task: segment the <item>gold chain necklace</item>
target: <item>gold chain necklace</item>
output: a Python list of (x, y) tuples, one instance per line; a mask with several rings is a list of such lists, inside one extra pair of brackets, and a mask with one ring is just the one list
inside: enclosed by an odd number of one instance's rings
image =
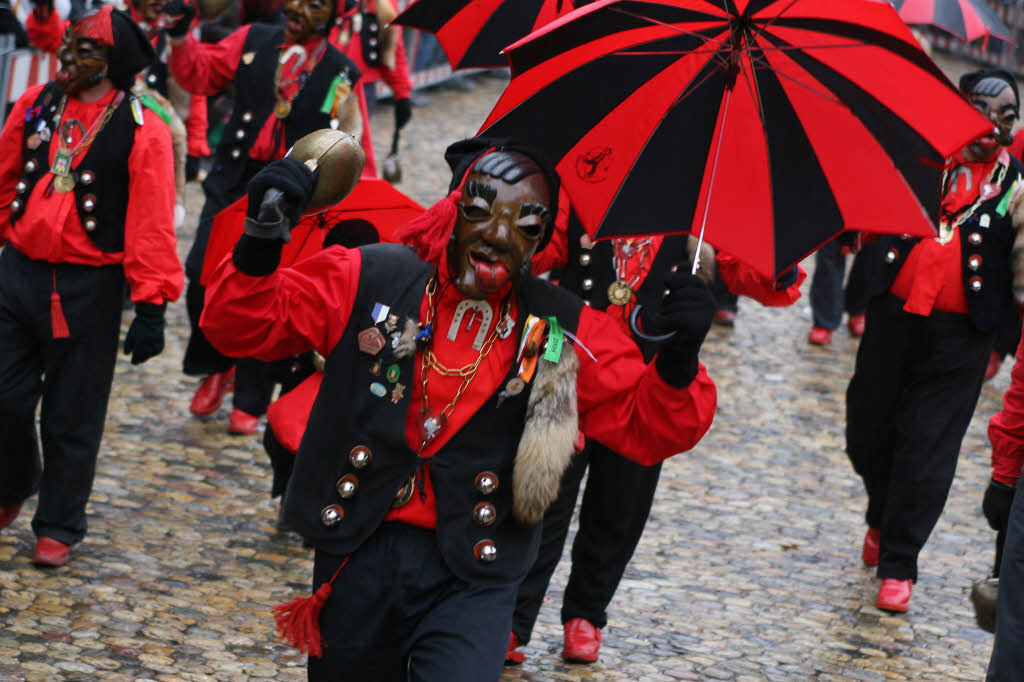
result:
[[(430, 347), (424, 349), (421, 354), (421, 386), (422, 390), (421, 401), (421, 444), (418, 452), (422, 452), (426, 445), (432, 441), (445, 426), (455, 406), (475, 376), (483, 359), (487, 356), (497, 339), (501, 325), (499, 324), (493, 327), (479, 350), (475, 361), (461, 367), (449, 368), (438, 360)], [(463, 379), (453, 399), (436, 415), (429, 410), (427, 389), (429, 374), (432, 369), (442, 376), (450, 377), (457, 376)], [(426, 287), (427, 303), (427, 317), (425, 327), (431, 327), (435, 313), (434, 297), (438, 284), (436, 274), (431, 277)], [(511, 306), (511, 293), (505, 297), (501, 305), (499, 319), (504, 319), (509, 314)]]
[(53, 186), (58, 192), (65, 193), (72, 191), (76, 183), (71, 174), (71, 167), (74, 157), (88, 148), (93, 140), (109, 121), (116, 109), (124, 99), (124, 91), (119, 91), (105, 109), (103, 113), (74, 148), (70, 148), (70, 131), (65, 132), (70, 122), (62, 127), (63, 115), (67, 101), (67, 94), (62, 97), (56, 117), (55, 129), (58, 137), (58, 148), (50, 172), (54, 175)]

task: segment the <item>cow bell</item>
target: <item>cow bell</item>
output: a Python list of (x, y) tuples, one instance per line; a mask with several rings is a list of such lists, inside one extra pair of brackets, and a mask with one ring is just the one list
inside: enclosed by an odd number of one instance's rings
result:
[(359, 181), (365, 162), (365, 154), (357, 140), (351, 135), (341, 130), (321, 129), (308, 134), (297, 141), (286, 156), (300, 160), (312, 171), (319, 169), (319, 175), (312, 199), (305, 215), (318, 213), (338, 203), (348, 195)]

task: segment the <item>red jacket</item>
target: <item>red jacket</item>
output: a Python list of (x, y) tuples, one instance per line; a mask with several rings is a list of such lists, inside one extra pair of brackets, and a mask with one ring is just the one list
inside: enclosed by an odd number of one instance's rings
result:
[(1011, 372), (1011, 383), (1003, 399), (1003, 409), (989, 420), (988, 434), (992, 447), (991, 463), (992, 467), (992, 478), (1006, 484), (1015, 485), (1024, 467), (1024, 343), (1017, 350), (1015, 362)]
[[(15, 186), (22, 175), (26, 110), (36, 100), (44, 85), (28, 89), (15, 104), (0, 133), (0, 244), (8, 241), (19, 251), (31, 259), (49, 262), (100, 265), (122, 264), (131, 289), (133, 301), (159, 303), (178, 299), (183, 287), (183, 270), (177, 255), (173, 221), (174, 196), (173, 155), (169, 129), (155, 113), (144, 108), (144, 124), (136, 127), (134, 142), (129, 160), (129, 188), (123, 252), (109, 253), (98, 250), (82, 226), (73, 193), (52, 192), (46, 197), (47, 182), (36, 183), (22, 215), (14, 226), (10, 224), (10, 206), (16, 195)], [(77, 119), (88, 130), (118, 91), (113, 90), (98, 101), (89, 104), (69, 96), (64, 114), (65, 120)], [(50, 163), (54, 158), (59, 145), (50, 144)], [(80, 153), (72, 164), (75, 168), (83, 157)]]

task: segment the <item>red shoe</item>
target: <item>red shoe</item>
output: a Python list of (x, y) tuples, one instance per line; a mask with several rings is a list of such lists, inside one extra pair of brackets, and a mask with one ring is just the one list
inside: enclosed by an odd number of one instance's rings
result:
[(894, 612), (906, 612), (908, 609), (913, 587), (913, 580), (883, 579), (879, 590), (876, 604), (879, 609)]
[(0, 507), (0, 530), (12, 524), (19, 514), (23, 503), (18, 503), (5, 507)]
[(1002, 363), (1002, 356), (996, 351), (994, 349), (991, 353), (986, 369), (984, 377), (984, 381), (987, 381), (993, 378), (998, 372)]
[(713, 320), (715, 324), (732, 327), (735, 323), (736, 317), (736, 313), (727, 309), (718, 309), (715, 313)]
[(865, 326), (865, 314), (857, 314), (855, 315), (850, 315), (848, 319), (848, 328), (851, 335), (855, 338), (859, 338), (864, 334)]
[(229, 423), (229, 432), (238, 435), (250, 435), (257, 432), (259, 424), (259, 417), (251, 415), (235, 407), (231, 413)]
[(584, 618), (573, 618), (564, 625), (564, 645), (561, 657), (568, 662), (592, 663), (598, 661), (601, 642), (601, 631)]
[(879, 562), (880, 544), (880, 530), (869, 527), (865, 536), (862, 549), (862, 559), (865, 566), (870, 567), (877, 566)]
[(233, 389), (234, 375), (234, 368), (227, 371), (209, 375), (199, 385), (191, 402), (190, 409), (193, 415), (201, 417), (211, 416), (220, 406), (226, 393)]
[(510, 633), (508, 647), (504, 663), (507, 666), (513, 666), (522, 664), (525, 660), (525, 653), (516, 650), (523, 645), (514, 633)]
[(819, 327), (813, 327), (808, 336), (808, 343), (817, 345), (824, 346), (830, 344), (835, 331)]
[(42, 536), (37, 539), (33, 557), (33, 561), (36, 565), (58, 567), (67, 564), (70, 558), (70, 547), (67, 545), (55, 539), (46, 536)]

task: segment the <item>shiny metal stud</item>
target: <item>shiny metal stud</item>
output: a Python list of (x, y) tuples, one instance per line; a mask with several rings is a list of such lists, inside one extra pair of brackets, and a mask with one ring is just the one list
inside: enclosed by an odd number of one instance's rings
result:
[(329, 528), (338, 525), (342, 520), (344, 515), (344, 511), (340, 505), (331, 505), (322, 509), (320, 516), (322, 524)]
[(498, 488), (499, 482), (497, 475), (489, 471), (485, 471), (478, 474), (475, 479), (475, 486), (481, 494), (488, 495), (492, 493)]

